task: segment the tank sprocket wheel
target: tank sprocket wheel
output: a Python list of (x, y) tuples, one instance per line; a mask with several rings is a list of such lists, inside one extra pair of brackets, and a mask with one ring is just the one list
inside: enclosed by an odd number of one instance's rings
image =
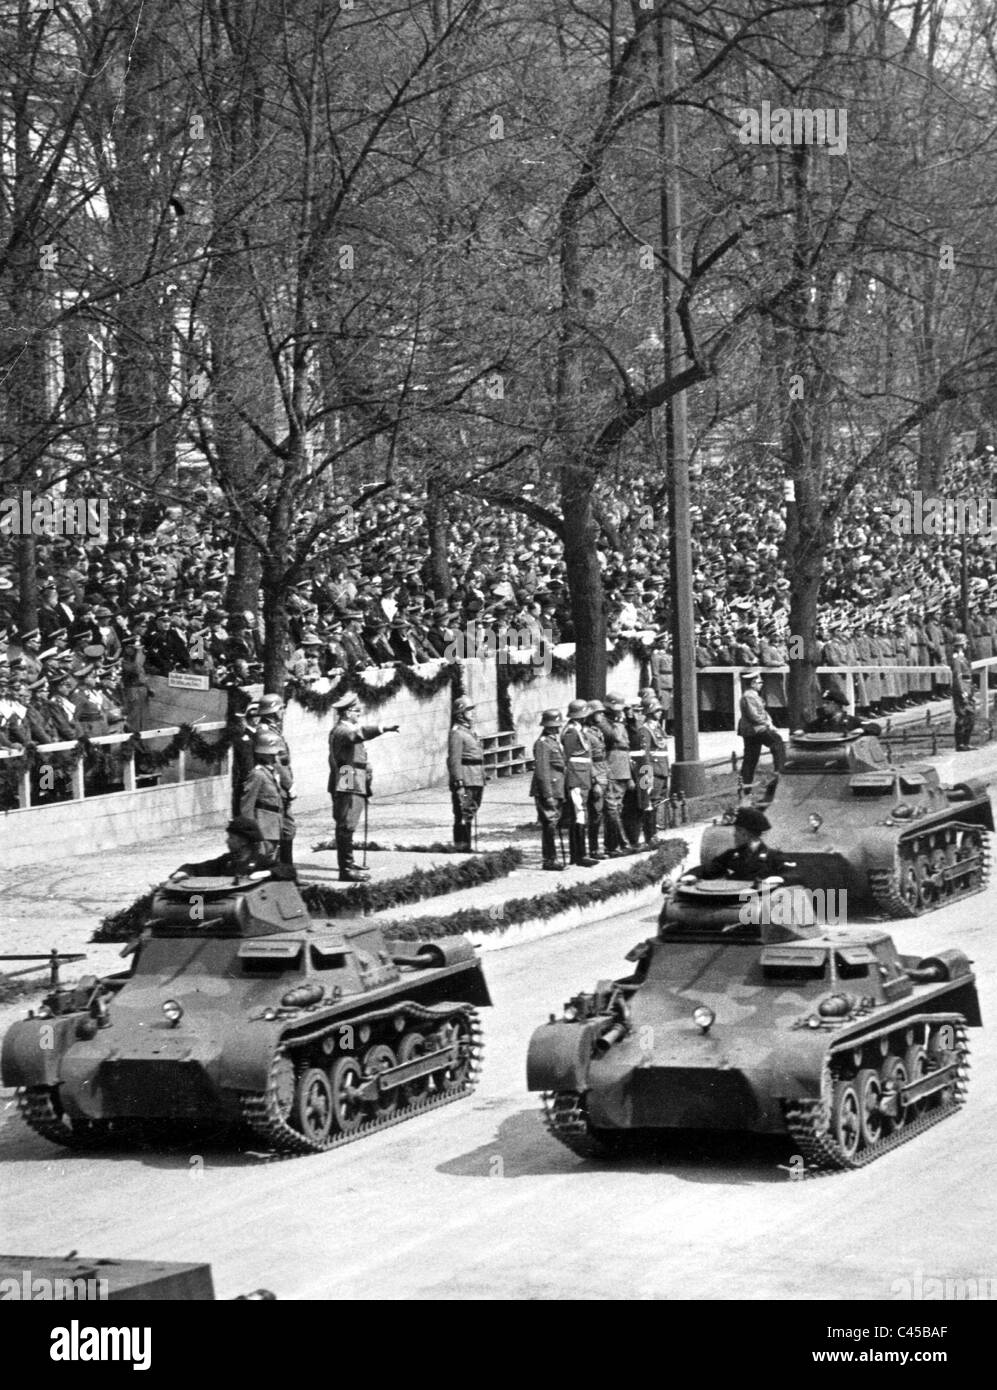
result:
[[(453, 1089), (427, 1089), (422, 1098), (398, 1105), (394, 1112), (385, 1116), (368, 1106), (360, 1123), (348, 1131), (332, 1132), (324, 1138), (311, 1138), (290, 1124), (283, 1098), (276, 1092), (285, 1069), (277, 1064), (293, 1058), (295, 1048), (314, 1047), (323, 1035), (315, 1034), (286, 1042), (275, 1056), (266, 1091), (258, 1093), (239, 1093), (235, 1098), (244, 1124), (264, 1147), (278, 1156), (291, 1156), (322, 1152), (356, 1141), (377, 1130), (389, 1127), (432, 1109), (455, 1102), (472, 1091), (480, 1071), (483, 1045), (479, 1014), (470, 1006), (462, 1006), (451, 1014), (451, 1021), (458, 1017), (466, 1028), (468, 1055), (463, 1084)], [(363, 1022), (376, 1024), (403, 1017), (407, 1027), (435, 1030), (446, 1020), (436, 1011), (408, 1001), (400, 1012), (396, 1009), (350, 1021), (356, 1026)], [(329, 1036), (337, 1036), (335, 1027)]]
[(588, 1117), (585, 1096), (577, 1092), (541, 1092), (544, 1118), (547, 1128), (556, 1139), (578, 1156), (587, 1159), (611, 1159), (632, 1151), (637, 1142), (633, 1131), (620, 1131), (598, 1128), (592, 1125)]
[[(965, 1023), (951, 1024), (954, 1034), (952, 1051), (958, 1060), (957, 1076), (953, 1086), (940, 1093), (938, 1103), (907, 1107), (903, 1124), (899, 1126), (884, 1125), (882, 1137), (849, 1153), (838, 1143), (834, 1133), (833, 1109), (838, 1093), (838, 1083), (832, 1087), (829, 1065), (825, 1072), (825, 1092), (834, 1097), (831, 1104), (815, 1099), (786, 1102), (784, 1108), (787, 1128), (805, 1162), (807, 1173), (814, 1176), (865, 1166), (887, 1152), (908, 1142), (955, 1112), (964, 1102), (968, 1084), (969, 1062), (969, 1042)], [(911, 1067), (911, 1055), (921, 1044), (908, 1048), (903, 1064), (911, 1081), (917, 1078)]]
[(79, 1149), (93, 1149), (106, 1147), (117, 1142), (127, 1142), (125, 1132), (109, 1120), (71, 1119), (65, 1114), (59, 1101), (57, 1088), (43, 1087), (31, 1087), (17, 1090), (16, 1097), (19, 1113), (30, 1128), (49, 1141), (64, 1147)]

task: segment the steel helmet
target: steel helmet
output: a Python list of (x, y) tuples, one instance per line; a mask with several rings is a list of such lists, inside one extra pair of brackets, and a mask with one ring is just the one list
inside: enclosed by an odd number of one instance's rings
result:
[(255, 735), (253, 746), (254, 754), (272, 754), (277, 755), (283, 752), (284, 746), (283, 739), (275, 732), (268, 730), (262, 730)]
[(280, 695), (273, 693), (262, 695), (258, 703), (259, 712), (262, 714), (282, 711), (284, 707), (283, 701)]

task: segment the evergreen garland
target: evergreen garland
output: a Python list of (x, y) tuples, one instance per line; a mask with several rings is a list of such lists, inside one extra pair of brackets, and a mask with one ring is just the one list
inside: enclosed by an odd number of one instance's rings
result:
[(401, 665), (396, 666), (389, 680), (383, 684), (368, 683), (360, 672), (346, 673), (330, 690), (319, 693), (306, 688), (295, 688), (288, 697), (308, 712), (320, 716), (328, 714), (337, 700), (349, 693), (356, 693), (366, 707), (376, 709), (387, 703), (404, 688), (414, 693), (418, 699), (429, 700), (449, 685), (452, 689), (454, 700), (460, 694), (461, 674), (459, 661), (444, 661), (434, 674), (426, 677), (414, 668)]
[(41, 753), (39, 744), (25, 743), (20, 758), (5, 760), (0, 770), (0, 791), (12, 796), (16, 805), (18, 783), (22, 770), (34, 771), (43, 767), (52, 767), (56, 772), (70, 773), (82, 759), (88, 773), (105, 782), (120, 781), (122, 763), (130, 754), (134, 754), (137, 775), (159, 771), (174, 762), (182, 751), (190, 752), (199, 760), (210, 765), (220, 764), (232, 742), (232, 731), (226, 728), (209, 741), (190, 725), (181, 725), (164, 749), (156, 750), (134, 733), (120, 743), (112, 745), (95, 744), (90, 737), (83, 735), (71, 749)]
[[(301, 895), (310, 913), (328, 918), (363, 915), (476, 886), (507, 875), (522, 863), (522, 851), (511, 846), (502, 850), (472, 857), (460, 865), (445, 865), (429, 870), (416, 870), (406, 876), (380, 884), (363, 883), (340, 889), (317, 883), (299, 884)], [(96, 942), (130, 941), (147, 924), (155, 890), (150, 890), (129, 906), (104, 918), (90, 940)]]
[[(641, 684), (647, 684), (647, 674), (650, 668), (648, 648), (642, 640), (634, 636), (626, 636), (619, 639), (607, 659), (609, 669), (615, 668), (628, 654), (641, 663)], [(507, 684), (522, 685), (538, 677), (542, 668), (525, 663), (499, 663), (500, 720), (501, 718), (502, 678), (501, 671), (505, 671)], [(565, 658), (552, 653), (551, 664), (551, 674), (557, 679), (568, 679), (575, 674), (576, 666), (575, 653)]]
[(684, 840), (671, 840), (638, 864), (590, 882), (582, 882), (570, 887), (561, 886), (549, 893), (513, 899), (489, 909), (467, 908), (445, 916), (430, 916), (384, 923), (385, 934), (393, 938), (407, 940), (430, 939), (473, 932), (486, 933), (502, 932), (511, 926), (538, 919), (545, 920), (569, 909), (595, 905), (626, 892), (636, 892), (657, 882), (680, 865), (688, 852), (688, 846)]

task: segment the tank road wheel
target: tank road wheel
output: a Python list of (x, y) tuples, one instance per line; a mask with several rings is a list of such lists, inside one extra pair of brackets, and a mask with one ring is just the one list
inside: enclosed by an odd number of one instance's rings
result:
[(363, 1121), (365, 1106), (356, 1094), (362, 1083), (362, 1073), (356, 1058), (346, 1055), (338, 1058), (332, 1066), (330, 1078), (332, 1097), (332, 1117), (336, 1131), (343, 1134), (351, 1133), (357, 1129)]
[(916, 873), (919, 897), (921, 906), (929, 908), (938, 904), (941, 896), (941, 882), (936, 878), (932, 868), (932, 862), (927, 855), (919, 855), (916, 864)]
[[(904, 1061), (898, 1056), (890, 1055), (881, 1067), (880, 1078), (884, 1095), (895, 1094), (899, 1097), (908, 1080), (907, 1070)], [(895, 1132), (903, 1128), (907, 1117), (906, 1108), (899, 1099), (895, 1116), (885, 1117), (889, 1133)]]
[(328, 1140), (332, 1128), (333, 1114), (333, 1095), (330, 1079), (326, 1072), (317, 1068), (309, 1068), (302, 1074), (297, 1087), (294, 1106), (294, 1125), (313, 1145), (320, 1147)]
[(462, 1015), (446, 1023), (441, 1031), (444, 1046), (457, 1045), (458, 1061), (444, 1068), (439, 1072), (434, 1074), (441, 1090), (445, 1092), (458, 1091), (466, 1085), (471, 1075), (472, 1068), (473, 1046), (472, 1032), (468, 1019)]
[[(378, 1044), (368, 1049), (363, 1058), (363, 1073), (365, 1078), (390, 1069), (397, 1064), (395, 1053), (386, 1044)], [(399, 1089), (393, 1089), (385, 1092), (379, 1092), (375, 1100), (368, 1103), (371, 1115), (375, 1118), (385, 1118), (393, 1114), (398, 1107)]]
[(833, 1136), (845, 1160), (852, 1159), (858, 1151), (862, 1137), (862, 1115), (858, 1093), (854, 1084), (849, 1081), (839, 1080), (835, 1085), (832, 1103), (831, 1126)]
[[(908, 1084), (913, 1083), (923, 1078), (927, 1073), (927, 1053), (925, 1047), (919, 1043), (913, 1043), (907, 1049), (903, 1063), (907, 1076)], [(914, 1102), (907, 1107), (906, 1118), (910, 1119), (919, 1115), (925, 1107), (926, 1101), (922, 1100)]]
[[(409, 1031), (403, 1036), (398, 1049), (397, 1060), (400, 1065), (411, 1062), (423, 1056), (427, 1050), (426, 1038), (419, 1031)], [(412, 1080), (399, 1088), (404, 1105), (418, 1104), (427, 1094), (429, 1089), (429, 1075)]]
[(885, 1128), (883, 1115), (881, 1110), (882, 1086), (879, 1074), (875, 1069), (867, 1068), (859, 1072), (855, 1084), (859, 1102), (861, 1138), (864, 1146), (870, 1147), (876, 1144), (883, 1136)]

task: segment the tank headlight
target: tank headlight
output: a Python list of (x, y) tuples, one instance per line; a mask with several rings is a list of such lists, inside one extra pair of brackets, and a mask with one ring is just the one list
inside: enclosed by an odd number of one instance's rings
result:
[(819, 813), (813, 812), (808, 817), (808, 823), (811, 830), (815, 833), (819, 831), (823, 823), (823, 818)]
[(563, 1013), (563, 1017), (565, 1021), (577, 1021), (579, 1014), (577, 1006), (574, 1002), (570, 1002), (565, 1005)]
[(162, 1003), (162, 1011), (167, 1021), (174, 1027), (180, 1022), (184, 1012), (179, 1002), (173, 999), (168, 999)]
[(272, 1007), (268, 1007), (263, 1012), (261, 1016), (264, 1021), (273, 1021), (277, 1019), (278, 1015), (276, 1010)]
[(821, 1024), (821, 1019), (816, 1015), (810, 1015), (806, 1020), (806, 1024), (809, 1028), (814, 1029), (820, 1028)]
[(706, 1034), (715, 1021), (715, 1012), (707, 1006), (701, 1005), (694, 1009), (692, 1017), (697, 1026)]
[(47, 1019), (53, 1017), (53, 1012), (51, 1008), (46, 1005), (42, 1005), (33, 1016), (42, 1019)]

